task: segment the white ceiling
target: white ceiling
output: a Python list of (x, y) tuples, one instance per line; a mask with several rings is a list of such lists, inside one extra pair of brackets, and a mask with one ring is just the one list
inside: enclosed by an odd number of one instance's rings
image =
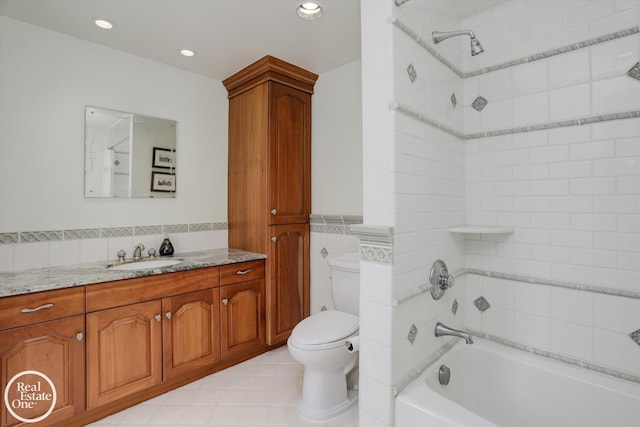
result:
[[(295, 8), (302, 0), (0, 0), (0, 14), (29, 23), (221, 80), (267, 54), (275, 56), (319, 74), (323, 73), (360, 58), (360, 0), (319, 0), (324, 9), (324, 15), (317, 21), (306, 21), (296, 16)], [(503, 0), (446, 0), (459, 14), (472, 14)], [(115, 23), (115, 29), (108, 31), (100, 29), (92, 23), (97, 16)], [(181, 57), (179, 51), (185, 48), (196, 50), (197, 56), (190, 58)], [(394, 1), (390, 0), (366, 0), (371, 1)]]

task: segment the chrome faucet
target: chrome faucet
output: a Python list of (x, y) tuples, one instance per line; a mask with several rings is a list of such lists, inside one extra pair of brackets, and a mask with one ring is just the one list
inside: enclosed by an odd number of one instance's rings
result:
[(141, 243), (137, 245), (134, 250), (133, 257), (134, 260), (140, 260), (142, 257), (142, 252), (145, 248), (143, 244)]
[(435, 327), (435, 336), (437, 337), (450, 335), (448, 336), (454, 336), (459, 337), (465, 339), (466, 344), (473, 344), (473, 340), (471, 336), (467, 333), (454, 329), (448, 327), (440, 322), (438, 322)]

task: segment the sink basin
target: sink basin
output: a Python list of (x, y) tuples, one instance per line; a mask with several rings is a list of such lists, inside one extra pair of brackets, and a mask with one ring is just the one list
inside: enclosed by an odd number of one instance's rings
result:
[(119, 264), (114, 264), (107, 267), (110, 270), (128, 271), (137, 270), (146, 270), (170, 266), (182, 263), (184, 260), (176, 259), (155, 259), (151, 260), (146, 260), (136, 261)]

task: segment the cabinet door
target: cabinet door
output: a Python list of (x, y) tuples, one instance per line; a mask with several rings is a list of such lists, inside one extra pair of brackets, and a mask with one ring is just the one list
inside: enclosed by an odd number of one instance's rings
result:
[(163, 333), (164, 359), (164, 380), (169, 379), (197, 369), (209, 366), (220, 359), (218, 289), (190, 293), (163, 299), (162, 303), (164, 316)]
[(309, 224), (294, 224), (269, 227), (271, 242), (268, 253), (267, 272), (268, 281), (267, 290), (267, 343), (272, 345), (286, 341), (295, 325), (305, 317), (309, 315)]
[(302, 223), (308, 222), (311, 205), (310, 151), (311, 125), (311, 96), (307, 93), (271, 81), (270, 86), (270, 105), (268, 179), (268, 194), (269, 224), (279, 224)]
[(87, 384), (88, 408), (91, 409), (162, 383), (162, 367), (161, 300), (157, 300), (87, 314)]
[(226, 286), (220, 287), (221, 311), (221, 351), (223, 359), (231, 356), (258, 348), (265, 344), (265, 314), (264, 279), (259, 279)]
[[(56, 390), (56, 401), (53, 411), (36, 425), (46, 426), (65, 419), (84, 410), (85, 404), (84, 366), (85, 362), (84, 351), (84, 314), (59, 320), (21, 327), (0, 332), (0, 404), (1, 410), (0, 427), (32, 425), (21, 422), (12, 416), (4, 405), (5, 388), (10, 380), (16, 375), (24, 371), (36, 371), (49, 378)], [(28, 387), (34, 386), (43, 393), (51, 393), (51, 388), (42, 376), (29, 374), (18, 376), (9, 389), (8, 401), (16, 403), (12, 408), (18, 416), (28, 420), (33, 420), (45, 415), (53, 401), (42, 400), (33, 402), (33, 409), (24, 408), (28, 402), (20, 396), (19, 382), (23, 391)]]

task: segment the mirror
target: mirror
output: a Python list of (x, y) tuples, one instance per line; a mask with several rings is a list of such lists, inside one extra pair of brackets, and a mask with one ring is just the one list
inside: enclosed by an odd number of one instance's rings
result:
[(152, 198), (174, 198), (176, 194), (176, 121), (168, 120), (131, 113), (88, 106), (85, 109), (85, 197)]

